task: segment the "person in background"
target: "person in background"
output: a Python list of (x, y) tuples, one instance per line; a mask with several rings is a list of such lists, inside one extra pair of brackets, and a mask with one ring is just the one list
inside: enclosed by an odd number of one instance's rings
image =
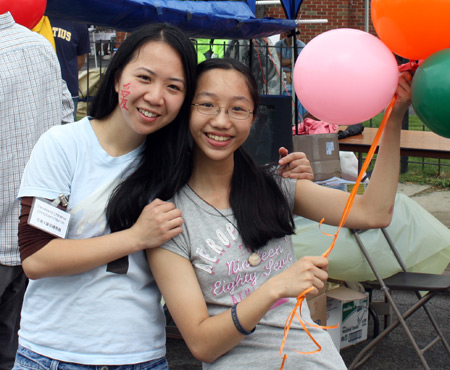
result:
[(55, 41), (56, 51), (61, 68), (62, 77), (66, 81), (74, 103), (74, 118), (76, 121), (77, 107), (79, 97), (78, 82), (78, 73), (85, 63), (86, 57), (90, 50), (90, 46), (89, 33), (87, 25), (62, 19), (52, 17), (49, 18), (52, 28)]
[[(280, 39), (275, 45), (278, 49), (277, 53), (281, 62), (281, 65), (284, 71), (288, 72), (292, 72), (292, 54), (294, 49), (292, 40), (294, 40), (292, 36), (289, 32), (285, 32), (280, 35)], [(297, 48), (297, 57), (305, 46), (305, 43), (299, 39), (300, 32), (296, 30), (295, 35), (296, 35), (295, 40)]]
[(227, 44), (228, 40), (224, 39), (196, 39), (195, 47), (197, 51), (198, 64), (207, 59), (214, 58), (223, 58), (225, 53), (225, 48)]
[[(282, 86), (282, 95), (292, 96), (293, 92), (293, 64), (292, 59), (294, 50), (293, 41), (294, 37), (291, 33), (287, 32), (280, 35), (280, 40), (274, 45), (277, 49), (277, 53), (280, 60), (283, 73), (284, 86)], [(294, 58), (294, 62), (305, 46), (305, 43), (299, 39), (300, 32), (295, 30), (295, 39), (297, 50), (297, 54)], [(302, 104), (298, 100), (297, 108), (298, 106), (298, 112), (301, 116), (303, 118), (306, 113), (306, 111)]]
[(73, 121), (71, 96), (64, 81), (62, 80), (59, 63), (51, 44), (42, 36), (16, 23), (10, 13), (0, 14), (0, 179), (0, 370), (8, 370), (12, 368), (17, 348), (17, 334), (24, 291), (28, 281), (22, 269), (17, 236), (18, 231), (19, 201), (16, 199), (23, 171), (32, 149), (40, 136), (51, 127)]
[(42, 35), (43, 36), (50, 42), (52, 46), (56, 53), (56, 47), (54, 38), (53, 33), (49, 19), (47, 16), (43, 16), (35, 27), (33, 27), (32, 31), (37, 32), (37, 33)]
[[(183, 231), (160, 247), (147, 250), (149, 264), (169, 310), (188, 347), (196, 358), (204, 362), (203, 369), (225, 370), (232, 369), (240, 370), (251, 369), (275, 370), (281, 368), (280, 349), (286, 321), (300, 294), (310, 288), (313, 295), (323, 288), (327, 276), (328, 259), (321, 256), (296, 259), (290, 235), (295, 233), (294, 214), (317, 221), (323, 218), (327, 224), (338, 225), (350, 193), (325, 187), (308, 180), (285, 179), (275, 175), (272, 168), (257, 166), (241, 146), (248, 136), (258, 110), (257, 85), (248, 67), (233, 59), (210, 59), (199, 64), (196, 90), (191, 109), (189, 128), (193, 141), (191, 158), (192, 164), (186, 168), (188, 180), (171, 201), (183, 213)], [(410, 102), (411, 78), (410, 74), (401, 74), (397, 90), (397, 99), (383, 136), (371, 180), (363, 195), (357, 195), (345, 226), (360, 229), (386, 227), (392, 216), (399, 173), (401, 119)], [(319, 352), (301, 356), (293, 351), (313, 351), (318, 349), (296, 320), (292, 325), (284, 352), (288, 355), (284, 370), (311, 369), (346, 369), (345, 365), (327, 332), (317, 327), (308, 328), (322, 348)], [(304, 321), (312, 324), (307, 304), (303, 302), (301, 313)]]

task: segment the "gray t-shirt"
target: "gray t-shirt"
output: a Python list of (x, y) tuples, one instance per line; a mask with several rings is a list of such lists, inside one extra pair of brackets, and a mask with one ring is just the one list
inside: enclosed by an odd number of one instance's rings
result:
[[(252, 252), (244, 245), (235, 226), (236, 222), (231, 209), (218, 211), (200, 198), (186, 185), (172, 200), (182, 212), (184, 221), (182, 233), (166, 243), (162, 247), (190, 260), (193, 265), (211, 316), (217, 315), (244, 299), (270, 278), (295, 263), (295, 253), (289, 235), (279, 239), (273, 239), (265, 246), (257, 251), (262, 261), (256, 266), (251, 266), (248, 260)], [(278, 301), (258, 324), (254, 333), (248, 336), (237, 346), (212, 364), (203, 364), (203, 369), (279, 369), (281, 364), (280, 350), (285, 322), (296, 303), (296, 298), (289, 299), (285, 298)], [(327, 332), (323, 330), (311, 327), (307, 328), (322, 347), (319, 353), (306, 355), (298, 354), (292, 351), (313, 351), (317, 348), (298, 322), (294, 320), (283, 352), (289, 355), (283, 369), (346, 369), (345, 365)], [(295, 181), (283, 179), (282, 188), (292, 210), (295, 196)], [(307, 305), (303, 303), (301, 312), (303, 320), (312, 323)]]

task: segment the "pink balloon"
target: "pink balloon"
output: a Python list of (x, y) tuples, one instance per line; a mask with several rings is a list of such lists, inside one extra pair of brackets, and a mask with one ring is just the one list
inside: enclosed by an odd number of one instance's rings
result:
[(320, 120), (341, 125), (352, 125), (368, 120), (382, 111), (387, 105), (395, 94), (398, 82), (398, 67), (394, 56), (387, 46), (375, 36), (360, 30), (343, 28), (325, 32), (317, 36), (306, 45), (300, 54), (296, 62), (293, 75), (295, 91), (300, 101), (309, 112)]

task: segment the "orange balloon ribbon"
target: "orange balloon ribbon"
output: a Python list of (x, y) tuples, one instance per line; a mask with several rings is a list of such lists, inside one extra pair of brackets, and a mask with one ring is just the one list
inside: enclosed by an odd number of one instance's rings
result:
[(399, 66), (399, 72), (403, 72), (410, 71), (413, 75), (418, 68), (419, 67), (419, 63), (415, 61), (410, 60), (410, 61), (406, 63)]
[[(364, 162), (345, 206), (336, 232), (333, 236), (333, 240), (330, 246), (322, 255), (324, 257), (328, 257), (335, 245), (338, 236), (347, 219), (364, 173), (365, 173), (374, 155), (383, 132), (391, 113), (397, 97), (394, 96), (386, 109), (385, 114)], [(283, 358), (280, 370), (284, 368), (285, 362), (288, 356), (287, 354), (282, 354), (293, 319), (296, 317), (307, 334), (318, 348), (316, 350), (308, 352), (293, 351), (300, 354), (311, 354), (319, 352), (321, 348), (320, 344), (315, 340), (305, 325), (323, 329), (331, 329), (336, 328), (339, 326), (321, 326), (303, 322), (301, 315), (301, 307), (307, 293), (309, 293), (313, 288), (311, 287), (300, 294), (297, 298), (297, 302), (288, 317), (284, 329), (284, 335), (280, 349), (280, 356)], [(319, 226), (323, 223), (324, 219), (322, 219)]]

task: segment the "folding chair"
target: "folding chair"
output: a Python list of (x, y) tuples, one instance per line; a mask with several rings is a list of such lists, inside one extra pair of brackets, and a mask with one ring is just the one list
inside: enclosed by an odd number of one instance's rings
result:
[[(358, 244), (377, 280), (362, 283), (366, 289), (371, 290), (376, 289), (380, 290), (384, 293), (385, 301), (395, 313), (396, 317), (395, 321), (385, 323), (384, 329), (379, 335), (376, 327), (377, 321), (375, 320), (374, 330), (375, 336), (359, 353), (350, 365), (349, 370), (354, 369), (360, 366), (368, 360), (372, 354), (375, 346), (398, 325), (402, 326), (407, 336), (414, 348), (422, 364), (424, 369), (429, 370), (430, 368), (424, 356), (425, 352), (440, 340), (450, 356), (450, 347), (437, 323), (426, 304), (431, 299), (437, 294), (450, 293), (450, 276), (434, 274), (408, 272), (402, 259), (386, 230), (381, 228), (382, 232), (402, 270), (402, 271), (388, 278), (384, 279), (380, 276), (374, 263), (363, 243), (359, 234), (364, 231), (356, 230), (351, 230)], [(420, 308), (423, 308), (438, 336), (422, 349), (419, 348), (405, 320)], [(418, 299), (416, 303), (405, 312), (401, 314), (389, 291), (391, 290), (414, 291)], [(383, 314), (390, 316), (388, 312)], [(372, 298), (370, 302), (372, 306)]]

